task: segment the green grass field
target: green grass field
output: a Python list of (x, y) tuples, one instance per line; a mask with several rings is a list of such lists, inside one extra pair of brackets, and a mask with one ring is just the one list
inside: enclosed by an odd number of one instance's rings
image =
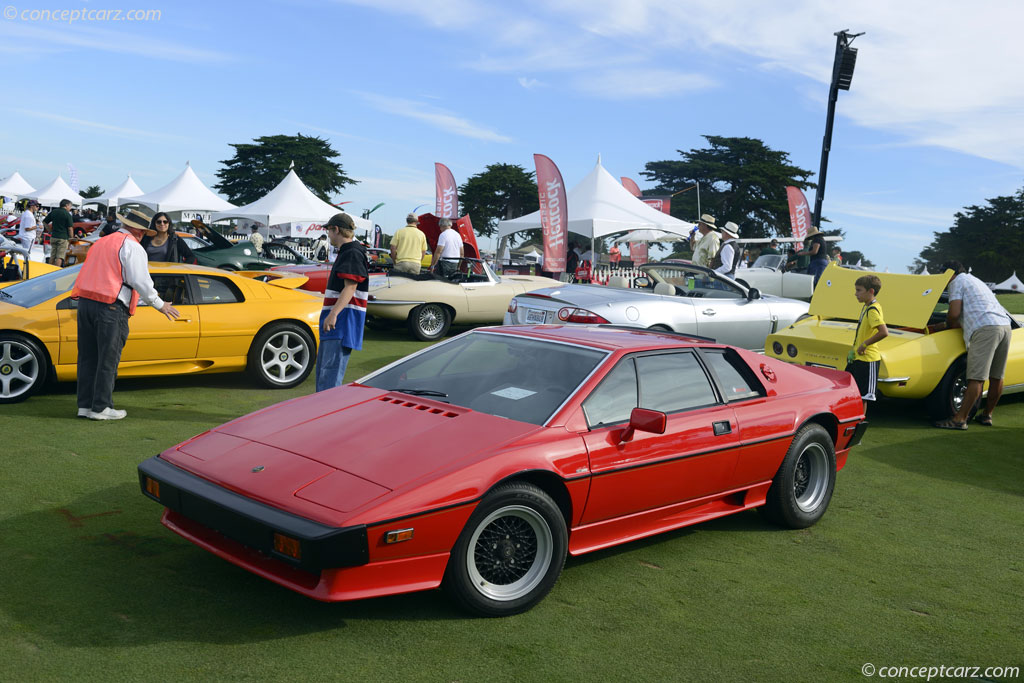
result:
[[(312, 391), (312, 379), (292, 392), (259, 391), (242, 375), (120, 381), (115, 396), (130, 418), (110, 424), (76, 420), (73, 384), (0, 410), (5, 442), (0, 474), (0, 681), (216, 680), (426, 680), (430, 681), (629, 680), (817, 681), (862, 680), (861, 666), (1024, 666), (1024, 555), (1020, 538), (1024, 522), (1024, 399), (1008, 396), (996, 413), (996, 427), (953, 432), (932, 429), (919, 406), (887, 403), (870, 407), (871, 428), (840, 474), (830, 509), (819, 524), (802, 532), (774, 528), (752, 511), (569, 561), (555, 589), (536, 609), (516, 617), (490, 620), (466, 617), (438, 591), (342, 604), (319, 604), (247, 573), (191, 545), (159, 525), (160, 507), (138, 493), (137, 463), (214, 425), (269, 404)], [(365, 351), (354, 353), (349, 379), (421, 347), (396, 333), (369, 332)]]

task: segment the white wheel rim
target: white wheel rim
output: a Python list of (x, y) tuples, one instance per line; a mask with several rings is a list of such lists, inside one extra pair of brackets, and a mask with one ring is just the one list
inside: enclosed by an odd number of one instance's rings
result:
[(812, 443), (804, 449), (799, 458), (794, 469), (794, 493), (796, 504), (803, 512), (813, 512), (820, 506), (826, 494), (830, 477), (828, 464), (829, 460), (824, 448), (819, 443)]
[(511, 504), (494, 511), (478, 524), (468, 544), (466, 561), (469, 577), (475, 589), (488, 598), (498, 601), (512, 601), (526, 596), (542, 582), (553, 562), (553, 535), (545, 518), (532, 508)]
[(27, 344), (14, 340), (0, 341), (0, 395), (6, 398), (15, 398), (29, 391), (39, 377), (40, 369), (40, 363), (31, 349)]
[(285, 384), (293, 381), (305, 371), (311, 361), (309, 349), (299, 334), (291, 331), (281, 331), (270, 336), (265, 342), (261, 351), (261, 366), (265, 375), (273, 382), (280, 384)]

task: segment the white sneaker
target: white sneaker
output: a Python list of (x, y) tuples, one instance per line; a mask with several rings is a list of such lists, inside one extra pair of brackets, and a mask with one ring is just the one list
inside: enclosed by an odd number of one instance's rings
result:
[(82, 418), (88, 417), (91, 410), (86, 408), (79, 408), (77, 413), (77, 417)]
[(125, 410), (119, 410), (109, 407), (99, 412), (88, 411), (87, 417), (92, 420), (117, 420), (125, 418), (127, 414)]

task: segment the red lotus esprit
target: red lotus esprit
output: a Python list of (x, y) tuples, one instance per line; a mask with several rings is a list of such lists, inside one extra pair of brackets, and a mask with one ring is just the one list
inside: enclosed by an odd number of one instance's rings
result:
[(141, 491), (165, 507), (161, 523), (190, 541), (243, 568), (315, 599), (341, 601), (443, 587), (463, 606), (486, 617), (516, 614), (536, 605), (556, 583), (568, 553), (574, 556), (752, 508), (760, 508), (771, 521), (796, 529), (814, 524), (828, 508), (838, 472), (867, 427), (860, 397), (849, 373), (795, 365), (698, 338), (628, 328), (528, 326), (476, 329), (406, 357), (349, 385), (278, 404), (212, 429), (140, 464)]

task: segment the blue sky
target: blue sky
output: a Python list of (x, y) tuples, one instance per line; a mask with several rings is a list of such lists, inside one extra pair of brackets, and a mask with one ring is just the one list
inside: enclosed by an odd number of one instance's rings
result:
[[(532, 170), (534, 152), (552, 157), (570, 188), (591, 170), (599, 154), (612, 176), (630, 176), (646, 188), (640, 173), (647, 161), (678, 158), (676, 150), (705, 146), (702, 134), (757, 137), (817, 173), (836, 30), (864, 31), (851, 91), (840, 93), (823, 213), (847, 233), (846, 249), (860, 249), (880, 267), (903, 272), (935, 232), (950, 228), (955, 211), (1024, 186), (1024, 43), (1015, 34), (1024, 23), (1024, 2), (976, 2), (970, 8), (950, 1), (761, 3), (731, 0), (558, 0), (485, 3), (461, 0), (222, 3), (53, 0), (43, 4), (10, 0), (0, 21), (0, 58), (9, 87), (0, 109), (0, 178), (17, 170), (37, 188), (74, 163), (82, 184), (113, 188), (130, 172), (145, 192), (159, 188), (179, 173), (186, 162), (211, 186), (231, 144), (270, 134), (316, 134), (330, 139), (347, 174), (361, 182), (340, 196), (354, 212), (386, 202), (373, 216), (389, 233), (401, 226), (405, 213), (419, 204), (433, 205), (433, 162), (448, 164), (460, 184), (490, 163), (516, 163)], [(137, 9), (159, 9), (160, 18), (146, 21), (31, 21), (31, 9)]]

